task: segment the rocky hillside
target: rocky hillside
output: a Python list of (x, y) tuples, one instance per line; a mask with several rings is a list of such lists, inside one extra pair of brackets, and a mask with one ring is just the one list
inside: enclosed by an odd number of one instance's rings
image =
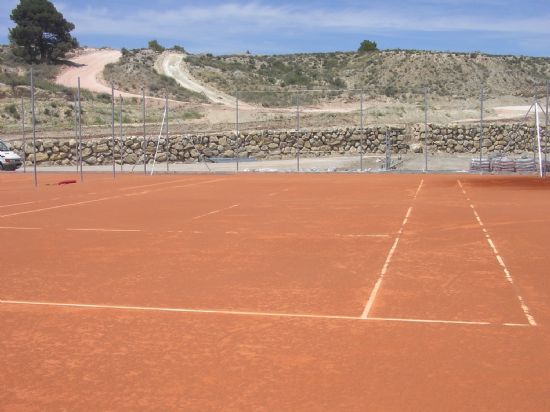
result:
[[(213, 87), (229, 93), (239, 90), (287, 91), (299, 88), (316, 89), (363, 89), (372, 97), (404, 98), (408, 96), (421, 93), (424, 87), (428, 86), (433, 96), (463, 99), (478, 97), (481, 82), (485, 84), (488, 97), (509, 96), (528, 97), (533, 95), (536, 88), (550, 78), (550, 58), (538, 58), (518, 56), (493, 56), (476, 53), (440, 53), (398, 50), (375, 52), (365, 54), (351, 53), (302, 54), (269, 56), (235, 55), (228, 56), (198, 55), (188, 56), (186, 60), (194, 76)], [(242, 93), (242, 99), (266, 105), (284, 103), (284, 93), (274, 96), (267, 93)]]
[(103, 75), (106, 82), (114, 84), (116, 89), (134, 93), (141, 93), (141, 88), (143, 87), (147, 96), (163, 97), (167, 94), (169, 98), (182, 101), (201, 102), (207, 101), (201, 94), (195, 93), (182, 87), (172, 78), (160, 74), (155, 71), (154, 66), (159, 54), (159, 53), (149, 49), (123, 50), (122, 56), (118, 63), (107, 65), (104, 70)]

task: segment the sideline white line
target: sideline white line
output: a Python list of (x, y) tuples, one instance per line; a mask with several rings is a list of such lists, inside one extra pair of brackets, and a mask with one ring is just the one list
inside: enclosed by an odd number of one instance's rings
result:
[(4, 205), (0, 205), (0, 208), (5, 208), (12, 207), (16, 206), (25, 205), (36, 203), (36, 201), (32, 201), (28, 202), (20, 203)]
[(64, 230), (71, 231), (75, 231), (96, 232), (142, 232), (142, 230), (138, 229), (114, 229), (94, 228), (68, 228)]
[(239, 206), (240, 205), (236, 204), (234, 205), (213, 211), (197, 216), (194, 217), (190, 220), (195, 220), (208, 216), (219, 213), (223, 211), (229, 210), (235, 208)]
[(402, 234), (410, 216), (412, 212), (414, 203), (418, 196), (425, 180), (422, 179), (418, 187), (412, 200), (412, 204), (408, 209), (404, 219), (400, 228), (392, 245), (383, 266), (379, 277), (371, 293), (360, 318), (367, 319), (379, 291), (392, 259)]
[[(526, 303), (519, 291), (510, 272), (492, 240), (486, 227), (480, 217), (473, 203), (470, 203), (470, 207), (485, 236), (486, 239), (497, 260), (503, 271), (505, 278), (512, 286), (515, 292), (520, 305), (525, 316), (531, 326), (538, 326)], [(461, 190), (468, 202), (472, 202), (471, 201), (460, 180), (456, 179)]]
[(120, 310), (150, 312), (164, 312), (198, 314), (230, 315), (239, 316), (266, 317), (295, 318), (337, 320), (369, 321), (378, 322), (388, 322), (405, 323), (428, 324), (463, 325), (497, 326), (520, 327), (524, 327), (529, 325), (521, 324), (514, 324), (510, 323), (504, 324), (493, 323), (481, 321), (467, 321), (447, 320), (425, 319), (393, 318), (374, 317), (365, 319), (360, 317), (332, 315), (301, 314), (272, 312), (264, 312), (210, 309), (195, 309), (163, 307), (151, 307), (120, 305), (92, 304), (64, 303), (33, 301), (7, 300), (0, 300), (0, 304), (7, 305), (34, 306), (40, 306), (58, 308), (93, 309), (106, 310)]

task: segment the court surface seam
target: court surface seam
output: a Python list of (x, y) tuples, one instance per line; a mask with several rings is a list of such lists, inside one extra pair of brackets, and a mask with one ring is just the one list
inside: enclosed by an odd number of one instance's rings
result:
[(360, 317), (363, 319), (367, 319), (376, 299), (376, 298), (388, 269), (400, 239), (404, 231), (406, 224), (407, 224), (413, 209), (414, 204), (423, 185), (425, 179), (422, 179), (415, 193), (410, 206), (407, 211), (404, 219), (393, 243), (389, 251), (379, 276), (371, 293), (363, 311)]
[(478, 223), (481, 228), (488, 243), (491, 249), (503, 271), (505, 278), (513, 288), (522, 310), (527, 320), (531, 326), (537, 326), (537, 324), (521, 294), (520, 294), (512, 276), (509, 270), (497, 249), (486, 227), (466, 191), (461, 181), (457, 179), (458, 184), (467, 201), (470, 202), (470, 207)]
[(152, 307), (121, 305), (91, 304), (50, 302), (34, 301), (8, 300), (0, 300), (0, 304), (4, 305), (37, 306), (59, 308), (87, 309), (150, 312), (158, 312), (198, 314), (225, 315), (259, 317), (299, 318), (312, 319), (339, 320), (385, 322), (427, 324), (464, 325), (465, 326), (496, 326), (519, 327), (528, 327), (530, 324), (502, 323), (493, 323), (485, 321), (469, 321), (426, 319), (372, 317), (366, 318), (353, 316), (333, 315), (324, 315), (292, 313), (270, 312), (243, 311), (233, 310), (176, 308), (168, 307)]

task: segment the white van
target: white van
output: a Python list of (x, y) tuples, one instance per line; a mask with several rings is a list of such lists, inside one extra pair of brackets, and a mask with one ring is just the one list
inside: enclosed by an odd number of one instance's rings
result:
[(15, 170), (22, 166), (22, 162), (21, 157), (11, 150), (9, 148), (4, 142), (0, 140), (0, 170)]

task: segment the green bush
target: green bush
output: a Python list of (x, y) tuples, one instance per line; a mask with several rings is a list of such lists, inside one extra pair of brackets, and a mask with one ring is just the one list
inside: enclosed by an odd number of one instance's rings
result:
[(157, 40), (152, 40), (148, 42), (148, 48), (154, 51), (161, 53), (166, 50), (165, 49), (165, 48), (159, 44)]
[(6, 106), (5, 105), (4, 111), (11, 116), (17, 119), (21, 118), (20, 117), (20, 115), (17, 109), (17, 106), (13, 103)]
[(377, 43), (373, 41), (367, 40), (363, 40), (365, 41), (362, 41), (358, 50), (359, 53), (365, 53), (369, 52), (378, 51)]

